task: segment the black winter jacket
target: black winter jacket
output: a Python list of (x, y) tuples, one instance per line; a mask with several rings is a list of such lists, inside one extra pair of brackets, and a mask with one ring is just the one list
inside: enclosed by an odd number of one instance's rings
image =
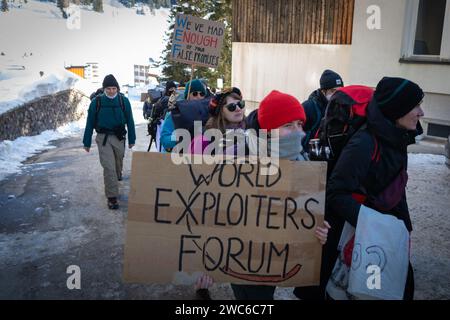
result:
[[(407, 170), (407, 146), (415, 141), (415, 136), (420, 133), (421, 128), (413, 132), (397, 127), (383, 116), (374, 100), (368, 105), (367, 116), (367, 127), (360, 129), (350, 140), (343, 150), (330, 177), (327, 187), (327, 205), (330, 215), (346, 221), (356, 227), (360, 205), (352, 196), (352, 192), (367, 195), (369, 200), (364, 204), (376, 210), (381, 211), (372, 205), (370, 199), (378, 196), (399, 174), (403, 169)], [(404, 221), (408, 231), (413, 230), (406, 200), (405, 190), (397, 190), (403, 193), (402, 199), (389, 213)], [(376, 148), (379, 148), (379, 160), (373, 159)]]
[[(331, 226), (326, 243), (323, 248), (321, 275), (321, 295), (324, 295), (326, 284), (330, 276), (338, 255), (337, 248), (345, 220), (356, 227), (360, 205), (352, 196), (352, 193), (366, 194), (369, 198), (377, 195), (387, 187), (403, 168), (407, 170), (407, 146), (415, 141), (415, 136), (423, 132), (419, 122), (416, 132), (398, 128), (383, 116), (374, 99), (368, 106), (367, 115), (367, 126), (363, 126), (350, 140), (344, 148), (328, 181), (325, 220), (329, 222)], [(391, 211), (382, 213), (391, 214), (404, 221), (406, 228), (411, 231), (412, 227), (404, 190), (399, 190), (404, 193), (401, 200)], [(373, 160), (376, 142), (379, 148), (379, 161)], [(410, 273), (407, 287), (411, 289), (413, 281)], [(373, 208), (369, 202), (364, 204)]]
[(321, 119), (323, 118), (328, 102), (326, 98), (319, 89), (318, 89), (311, 93), (308, 99), (302, 103), (305, 111), (306, 117), (306, 122), (303, 128), (306, 134), (306, 135), (303, 141), (303, 146), (304, 150), (309, 151), (309, 140), (313, 138), (318, 130), (320, 125)]

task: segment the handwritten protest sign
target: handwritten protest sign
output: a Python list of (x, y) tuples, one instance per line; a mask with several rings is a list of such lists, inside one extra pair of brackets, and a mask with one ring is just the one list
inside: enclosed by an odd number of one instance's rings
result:
[(261, 163), (231, 164), (190, 164), (174, 165), (169, 154), (134, 152), (132, 162), (132, 171), (124, 262), (124, 278), (126, 282), (192, 284), (202, 272), (209, 274), (218, 282), (257, 284), (270, 284), (280, 286), (318, 285), (321, 261), (321, 246), (314, 234), (315, 226), (323, 224), (326, 175), (326, 163), (281, 161), (274, 175), (261, 175)]
[(172, 60), (192, 65), (204, 66), (214, 68), (218, 67), (220, 55), (225, 29), (225, 25), (219, 22), (211, 21), (179, 13), (176, 17), (172, 42), (172, 48), (170, 56)]

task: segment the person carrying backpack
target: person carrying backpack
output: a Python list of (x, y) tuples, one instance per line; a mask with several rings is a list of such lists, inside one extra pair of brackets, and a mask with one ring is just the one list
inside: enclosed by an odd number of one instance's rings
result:
[(305, 125), (304, 128), (306, 135), (303, 141), (303, 147), (305, 151), (309, 151), (309, 140), (314, 138), (320, 126), (321, 120), (323, 118), (327, 104), (331, 97), (337, 89), (344, 86), (341, 76), (335, 72), (327, 69), (322, 74), (320, 78), (320, 88), (311, 93), (308, 99), (302, 103), (303, 104), (308, 121)]
[[(274, 90), (269, 93), (261, 102), (259, 108), (254, 112), (251, 120), (245, 121), (243, 110), (244, 104), (237, 105), (243, 100), (239, 90), (234, 89), (225, 92), (220, 99), (212, 99), (218, 101), (209, 105), (213, 107), (212, 115), (208, 121), (210, 125), (209, 128), (221, 129), (219, 114), (223, 114), (223, 118), (229, 119), (226, 123), (230, 126), (234, 121), (234, 127), (252, 129), (259, 128), (267, 131), (269, 137), (273, 134), (272, 130), (278, 129), (279, 147), (279, 158), (294, 161), (308, 161), (302, 149), (301, 141), (304, 136), (303, 126), (307, 120), (303, 107), (295, 97), (285, 93)], [(233, 284), (232, 282), (231, 286), (236, 300), (273, 300), (276, 287), (271, 285), (261, 285)], [(326, 244), (330, 227), (329, 222), (325, 221), (322, 226), (317, 226), (315, 232), (315, 236), (322, 245)], [(196, 289), (200, 289), (209, 288), (213, 282), (213, 278), (207, 275), (202, 275), (196, 283)], [(194, 141), (191, 145), (193, 151), (206, 148), (203, 140), (199, 140), (197, 149)], [(229, 113), (231, 108), (233, 113)], [(231, 115), (236, 116), (231, 119)]]
[(84, 148), (86, 152), (90, 152), (93, 130), (97, 131), (96, 142), (98, 147), (100, 162), (103, 168), (105, 192), (107, 199), (107, 204), (109, 209), (118, 209), (119, 205), (117, 199), (119, 192), (119, 188), (118, 181), (122, 180), (123, 156), (124, 158), (126, 136), (127, 132), (125, 125), (127, 126), (128, 132), (129, 148), (131, 149), (135, 144), (136, 137), (133, 116), (131, 106), (129, 100), (120, 92), (120, 88), (118, 83), (114, 76), (110, 74), (105, 77), (103, 81), (104, 94), (99, 95), (90, 103), (86, 124), (83, 140)]
[(94, 98), (95, 99), (96, 96), (103, 94), (103, 88), (100, 88), (98, 89), (90, 95), (90, 100), (91, 102)]
[[(344, 223), (348, 222), (352, 227), (357, 227), (359, 213), (362, 205), (375, 210), (382, 214), (392, 215), (403, 222), (409, 233), (413, 230), (406, 198), (407, 170), (407, 148), (409, 144), (415, 143), (415, 137), (423, 133), (419, 121), (424, 115), (421, 105), (424, 95), (422, 89), (412, 81), (400, 78), (384, 77), (377, 85), (374, 95), (367, 108), (367, 125), (362, 126), (350, 139), (343, 149), (332, 172), (327, 185), (327, 219), (332, 227), (329, 236), (329, 240), (324, 250), (325, 277), (329, 279), (339, 253), (337, 247)], [(409, 264), (403, 298), (407, 300), (413, 299), (414, 289), (413, 268)], [(349, 252), (348, 257), (352, 256), (352, 247), (344, 246)], [(367, 230), (364, 232), (382, 232), (382, 230)], [(339, 299), (335, 296), (330, 295), (331, 299)], [(398, 245), (393, 242), (392, 247)], [(327, 288), (327, 294), (331, 293)]]
[[(193, 122), (185, 124), (180, 124), (176, 127), (172, 114), (172, 110), (168, 111), (164, 119), (164, 122), (162, 126), (161, 135), (160, 141), (163, 148), (163, 152), (171, 152), (171, 151), (177, 143), (173, 134), (174, 130), (186, 126), (193, 126)], [(186, 83), (184, 95), (184, 100), (193, 101), (204, 100), (206, 95), (206, 87), (199, 79), (195, 79), (190, 82)], [(176, 101), (177, 104), (183, 101)]]
[[(353, 85), (339, 88), (332, 96), (325, 110), (320, 126), (317, 131), (315, 139), (310, 139), (309, 159), (313, 161), (327, 161), (327, 182), (344, 147), (350, 139), (361, 127), (365, 125), (367, 117), (366, 113), (368, 105), (373, 96), (373, 89), (369, 87), (360, 85)], [(320, 286), (314, 286), (296, 287), (293, 292), (296, 297), (302, 300), (325, 300), (326, 273), (325, 266), (327, 266), (326, 260), (327, 258), (323, 252), (322, 256), (321, 281)], [(327, 220), (329, 214), (326, 206), (325, 211), (325, 219)]]
[[(176, 91), (177, 87), (176, 83), (173, 81), (168, 81), (166, 84), (164, 95), (156, 100), (154, 102), (148, 110), (145, 119), (148, 119), (149, 121), (147, 128), (148, 134), (150, 137), (150, 141), (149, 146), (147, 151), (150, 151), (153, 141), (155, 142), (157, 150), (161, 151), (160, 135), (164, 123), (164, 119), (168, 110), (168, 105), (170, 96)], [(146, 111), (143, 112), (146, 114)], [(145, 105), (144, 108), (145, 111)]]

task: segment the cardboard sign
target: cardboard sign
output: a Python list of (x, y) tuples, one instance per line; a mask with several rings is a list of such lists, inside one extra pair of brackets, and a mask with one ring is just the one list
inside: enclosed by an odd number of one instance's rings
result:
[(315, 285), (319, 283), (322, 248), (314, 233), (316, 227), (323, 224), (325, 202), (326, 162), (305, 162), (281, 161), (274, 175), (261, 175), (261, 164), (188, 164), (174, 165), (169, 154), (133, 152), (132, 171), (124, 262), (124, 278), (126, 282), (193, 284), (202, 272), (212, 276), (215, 282), (223, 282), (285, 286)]
[(225, 25), (219, 22), (211, 21), (179, 13), (176, 17), (172, 42), (172, 48), (170, 56), (172, 60), (188, 64), (214, 68), (218, 67), (223, 38), (225, 31)]

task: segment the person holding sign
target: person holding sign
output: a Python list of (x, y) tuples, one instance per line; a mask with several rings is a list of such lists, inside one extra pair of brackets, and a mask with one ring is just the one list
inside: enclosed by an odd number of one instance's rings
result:
[[(245, 101), (242, 100), (242, 95), (240, 89), (234, 87), (223, 90), (221, 93), (214, 95), (209, 104), (209, 110), (210, 116), (205, 126), (205, 130), (212, 129), (218, 129), (223, 135), (228, 130), (241, 129), (245, 129)], [(196, 295), (199, 300), (210, 300), (208, 289), (213, 283), (213, 279), (206, 275), (201, 276), (195, 285)], [(202, 134), (193, 138), (190, 147), (191, 152), (195, 154), (202, 154), (209, 142)]]
[[(221, 93), (214, 95), (209, 104), (209, 110), (210, 116), (205, 126), (205, 130), (213, 129), (217, 129), (224, 135), (231, 130), (236, 131), (245, 129), (245, 101), (242, 100), (242, 95), (240, 89), (234, 87), (223, 90)], [(194, 137), (191, 143), (191, 152), (195, 154), (202, 154), (206, 147), (208, 146), (209, 142), (203, 135)], [(236, 151), (233, 145), (230, 147), (234, 150), (225, 150), (225, 153), (230, 153), (236, 155)], [(225, 143), (223, 147), (228, 147)]]
[[(279, 155), (280, 159), (287, 159), (295, 161), (304, 161), (308, 160), (306, 155), (302, 147), (302, 140), (305, 135), (303, 128), (306, 121), (306, 116), (303, 107), (296, 98), (288, 94), (273, 90), (263, 99), (257, 112), (257, 116), (258, 126), (262, 129), (268, 131), (269, 138), (274, 130), (278, 129), (279, 151)], [(232, 285), (233, 290), (237, 299), (273, 299), (273, 295), (275, 290), (274, 286), (233, 285)], [(324, 220), (324, 226), (316, 228), (315, 235), (323, 246), (327, 240), (328, 230), (330, 226), (328, 222)]]
[[(327, 270), (329, 276), (338, 255), (337, 247), (343, 224), (347, 222), (358, 230), (358, 224), (361, 207), (365, 206), (384, 214), (392, 215), (403, 222), (409, 232), (413, 230), (406, 199), (407, 169), (407, 146), (415, 142), (415, 136), (423, 132), (418, 119), (424, 116), (421, 106), (424, 94), (421, 88), (411, 81), (400, 78), (384, 77), (378, 84), (367, 110), (367, 125), (354, 134), (343, 150), (330, 177), (327, 187), (327, 201), (330, 212), (329, 217), (335, 229), (329, 238), (336, 240), (329, 243), (325, 248), (328, 263)], [(404, 300), (412, 300), (414, 292), (413, 270), (409, 262), (408, 270), (403, 296)], [(392, 243), (390, 247), (381, 248), (385, 252), (391, 252), (399, 247), (399, 243)], [(353, 245), (350, 240), (344, 248), (349, 252), (347, 256), (352, 258)], [(367, 232), (383, 237), (384, 231), (379, 229), (375, 230), (369, 228)], [(381, 290), (390, 286), (381, 279)], [(353, 268), (351, 259), (345, 263)], [(377, 256), (377, 261), (384, 260)], [(395, 279), (401, 282), (405, 279)], [(338, 298), (330, 296), (333, 300)]]
[[(255, 119), (256, 123), (249, 123), (253, 127), (258, 127), (268, 132), (268, 136), (275, 134), (273, 130), (278, 130), (279, 144), (279, 155), (280, 159), (287, 159), (295, 161), (306, 161), (307, 158), (303, 151), (301, 142), (305, 134), (303, 130), (303, 126), (306, 120), (304, 109), (298, 100), (292, 96), (275, 90), (270, 93), (262, 100)], [(216, 105), (213, 99), (210, 105), (213, 110), (207, 128), (223, 129), (232, 126), (245, 128), (244, 121), (244, 116), (237, 112), (235, 118), (230, 118), (229, 113), (229, 106), (238, 106), (242, 98), (239, 89), (234, 88), (224, 91), (223, 96), (216, 95)], [(231, 284), (234, 295), (237, 300), (273, 300), (274, 291), (276, 287), (268, 285), (253, 285)], [(328, 222), (324, 220), (324, 226), (316, 228), (315, 235), (322, 245), (326, 243), (329, 229), (331, 228)], [(204, 275), (198, 279), (195, 289), (204, 289), (210, 287), (212, 283), (212, 278), (207, 275)], [(200, 148), (205, 149), (207, 144), (203, 139), (197, 138), (191, 145), (191, 150), (197, 153)], [(221, 123), (219, 116), (214, 116), (214, 114), (222, 115), (223, 118)]]

